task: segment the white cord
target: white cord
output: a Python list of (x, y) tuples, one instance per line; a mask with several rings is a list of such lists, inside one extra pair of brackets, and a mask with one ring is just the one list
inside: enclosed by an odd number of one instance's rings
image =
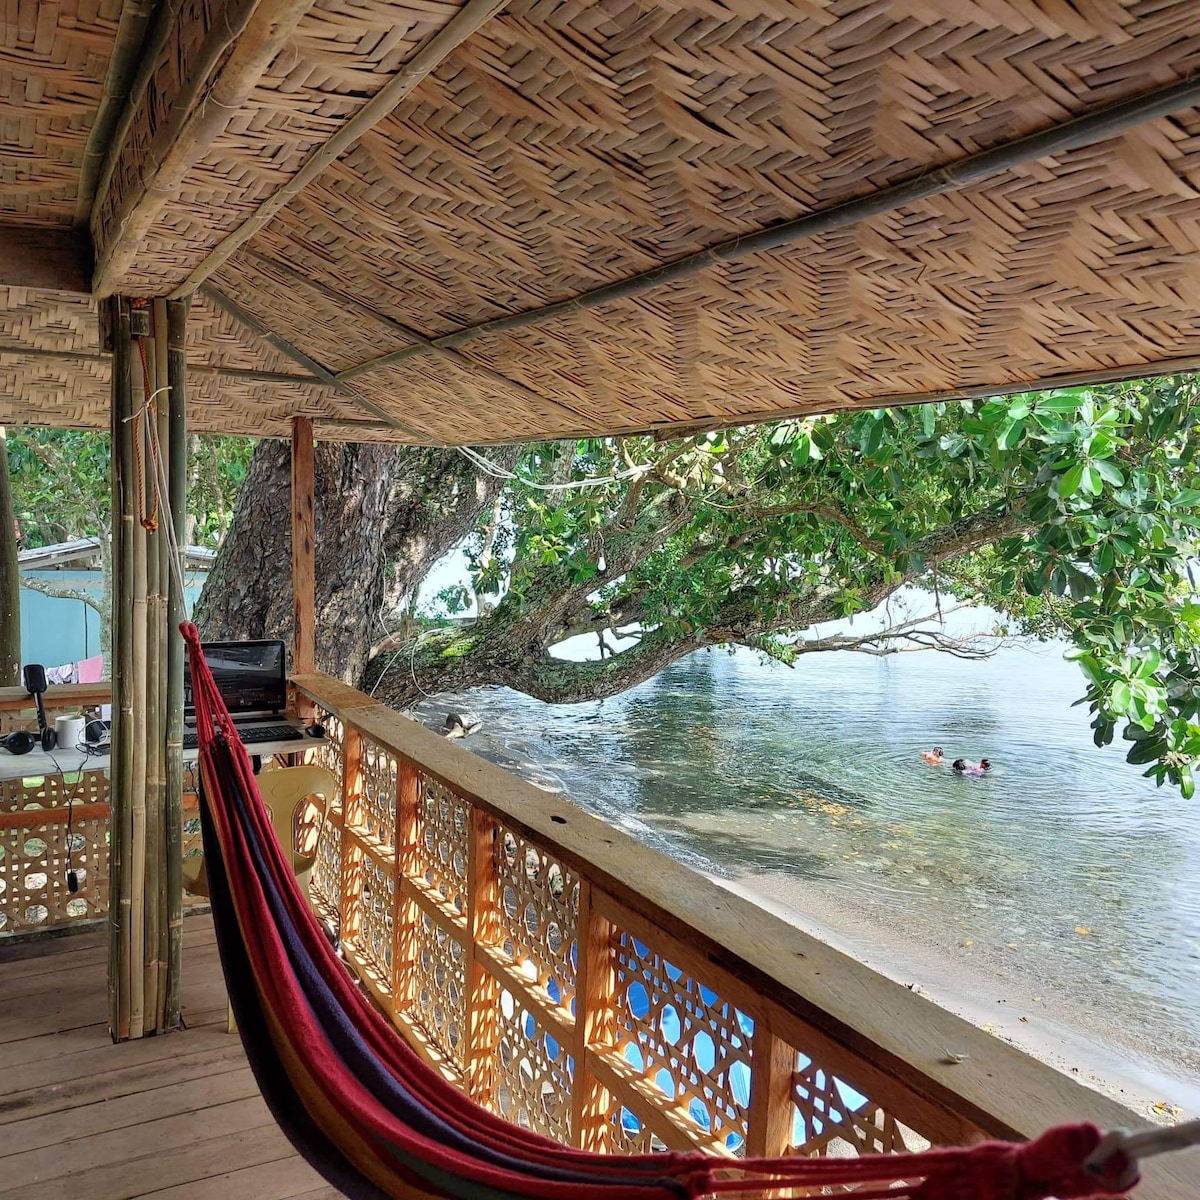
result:
[(612, 483), (649, 474), (655, 469), (655, 464), (643, 464), (608, 476), (587, 478), (582, 480), (555, 484), (543, 484), (505, 469), (469, 447), (461, 446), (455, 448), (478, 469), (493, 478), (518, 482), (537, 491), (548, 492), (570, 491), (605, 486)]
[(1193, 1120), (1171, 1127), (1154, 1128), (1134, 1133), (1119, 1129), (1107, 1134), (1084, 1163), (1085, 1170), (1098, 1175), (1103, 1173), (1113, 1154), (1122, 1153), (1130, 1160), (1128, 1170), (1115, 1185), (1122, 1190), (1134, 1185), (1139, 1175), (1138, 1164), (1140, 1160), (1169, 1152), (1200, 1145), (1200, 1120)]

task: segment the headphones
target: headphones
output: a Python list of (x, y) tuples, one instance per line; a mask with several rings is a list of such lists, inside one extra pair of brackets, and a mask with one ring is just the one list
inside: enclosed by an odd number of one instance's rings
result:
[(39, 731), (37, 736), (24, 730), (16, 730), (0, 738), (0, 747), (14, 755), (27, 754), (40, 744), (41, 748), (47, 752), (54, 749), (57, 741), (55, 729), (48, 725), (42, 696), (48, 686), (44, 667), (38, 664), (29, 664), (24, 667), (22, 676), (25, 689), (33, 695), (36, 707)]
[(23, 730), (16, 730), (3, 737), (0, 737), (0, 747), (15, 755), (21, 755), (29, 753), (38, 743), (39, 739), (27, 731)]

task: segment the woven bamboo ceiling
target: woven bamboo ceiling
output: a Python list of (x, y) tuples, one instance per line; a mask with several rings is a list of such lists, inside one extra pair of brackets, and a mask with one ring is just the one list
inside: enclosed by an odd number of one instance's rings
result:
[(780, 415), (1200, 368), (1200, 4), (1195, 0), (694, 0), (513, 0), (9, 0), (0, 48), (0, 422), (105, 427), (109, 376), (96, 313), (104, 295), (192, 296), (190, 420), (193, 429), (283, 435), (294, 415), (313, 416), (320, 437), (476, 443), (747, 421)]

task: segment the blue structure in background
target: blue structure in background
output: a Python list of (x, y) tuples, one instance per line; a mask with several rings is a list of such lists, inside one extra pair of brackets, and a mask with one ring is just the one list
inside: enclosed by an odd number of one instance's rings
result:
[[(80, 661), (101, 653), (99, 614), (80, 600), (51, 597), (22, 586), (20, 593), (22, 663), (39, 663), (49, 668)], [(44, 580), (58, 588), (66, 588), (94, 595), (98, 602), (102, 596), (102, 573), (98, 570), (68, 570), (22, 571), (22, 578), (33, 577)], [(192, 570), (187, 573), (185, 595), (190, 613), (202, 588), (206, 572)]]

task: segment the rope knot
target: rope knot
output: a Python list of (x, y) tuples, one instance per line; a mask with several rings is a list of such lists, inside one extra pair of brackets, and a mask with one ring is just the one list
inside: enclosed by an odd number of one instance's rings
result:
[(1136, 1167), (1125, 1152), (1118, 1149), (1091, 1168), (1084, 1165), (1100, 1144), (1103, 1135), (1093, 1124), (1077, 1124), (1051, 1129), (1034, 1141), (1015, 1147), (1015, 1165), (1016, 1184), (1012, 1200), (1081, 1200), (1088, 1197), (1122, 1195), (1136, 1180)]

